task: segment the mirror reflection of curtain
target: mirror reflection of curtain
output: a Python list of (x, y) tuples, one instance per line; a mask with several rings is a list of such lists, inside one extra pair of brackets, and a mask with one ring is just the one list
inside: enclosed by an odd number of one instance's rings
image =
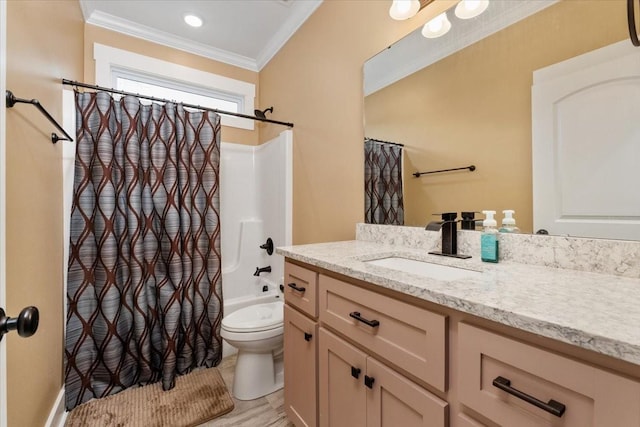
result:
[(404, 225), (404, 217), (402, 171), (402, 145), (370, 139), (365, 139), (364, 147), (365, 151), (365, 222), (372, 224)]

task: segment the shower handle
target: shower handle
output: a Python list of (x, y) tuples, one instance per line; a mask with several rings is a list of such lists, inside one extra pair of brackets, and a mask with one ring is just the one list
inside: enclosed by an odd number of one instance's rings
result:
[(274, 250), (274, 244), (272, 239), (270, 238), (268, 238), (265, 244), (261, 245), (260, 244), (260, 249), (262, 249), (266, 250), (268, 255), (272, 255)]

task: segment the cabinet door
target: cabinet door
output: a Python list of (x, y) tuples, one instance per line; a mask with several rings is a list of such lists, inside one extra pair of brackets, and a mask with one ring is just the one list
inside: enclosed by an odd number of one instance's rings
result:
[(284, 387), (285, 410), (288, 417), (297, 427), (315, 427), (317, 423), (317, 372), (316, 368), (317, 360), (317, 324), (285, 304), (284, 311)]
[(371, 358), (367, 358), (367, 375), (372, 382), (371, 389), (367, 389), (367, 427), (446, 427), (448, 418), (448, 404), (411, 381)]
[(319, 413), (320, 427), (366, 427), (366, 395), (364, 381), (366, 366), (366, 355), (362, 352), (323, 328), (320, 328), (319, 337)]

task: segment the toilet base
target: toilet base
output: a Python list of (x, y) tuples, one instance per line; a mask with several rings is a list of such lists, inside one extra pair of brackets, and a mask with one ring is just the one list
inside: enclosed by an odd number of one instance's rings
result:
[(282, 388), (284, 383), (283, 378), (283, 359), (282, 352), (275, 352), (276, 356), (274, 358), (274, 352), (258, 353), (244, 350), (239, 350), (234, 374), (233, 389), (233, 396), (239, 400), (253, 400), (274, 392)]

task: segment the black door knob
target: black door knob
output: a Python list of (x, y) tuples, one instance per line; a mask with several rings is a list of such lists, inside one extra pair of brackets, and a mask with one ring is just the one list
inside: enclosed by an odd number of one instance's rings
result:
[(11, 318), (6, 315), (4, 310), (0, 308), (0, 340), (2, 339), (3, 335), (13, 330), (17, 330), (19, 335), (26, 338), (32, 336), (37, 330), (39, 322), (39, 312), (37, 308), (32, 306), (23, 309), (17, 318)]

